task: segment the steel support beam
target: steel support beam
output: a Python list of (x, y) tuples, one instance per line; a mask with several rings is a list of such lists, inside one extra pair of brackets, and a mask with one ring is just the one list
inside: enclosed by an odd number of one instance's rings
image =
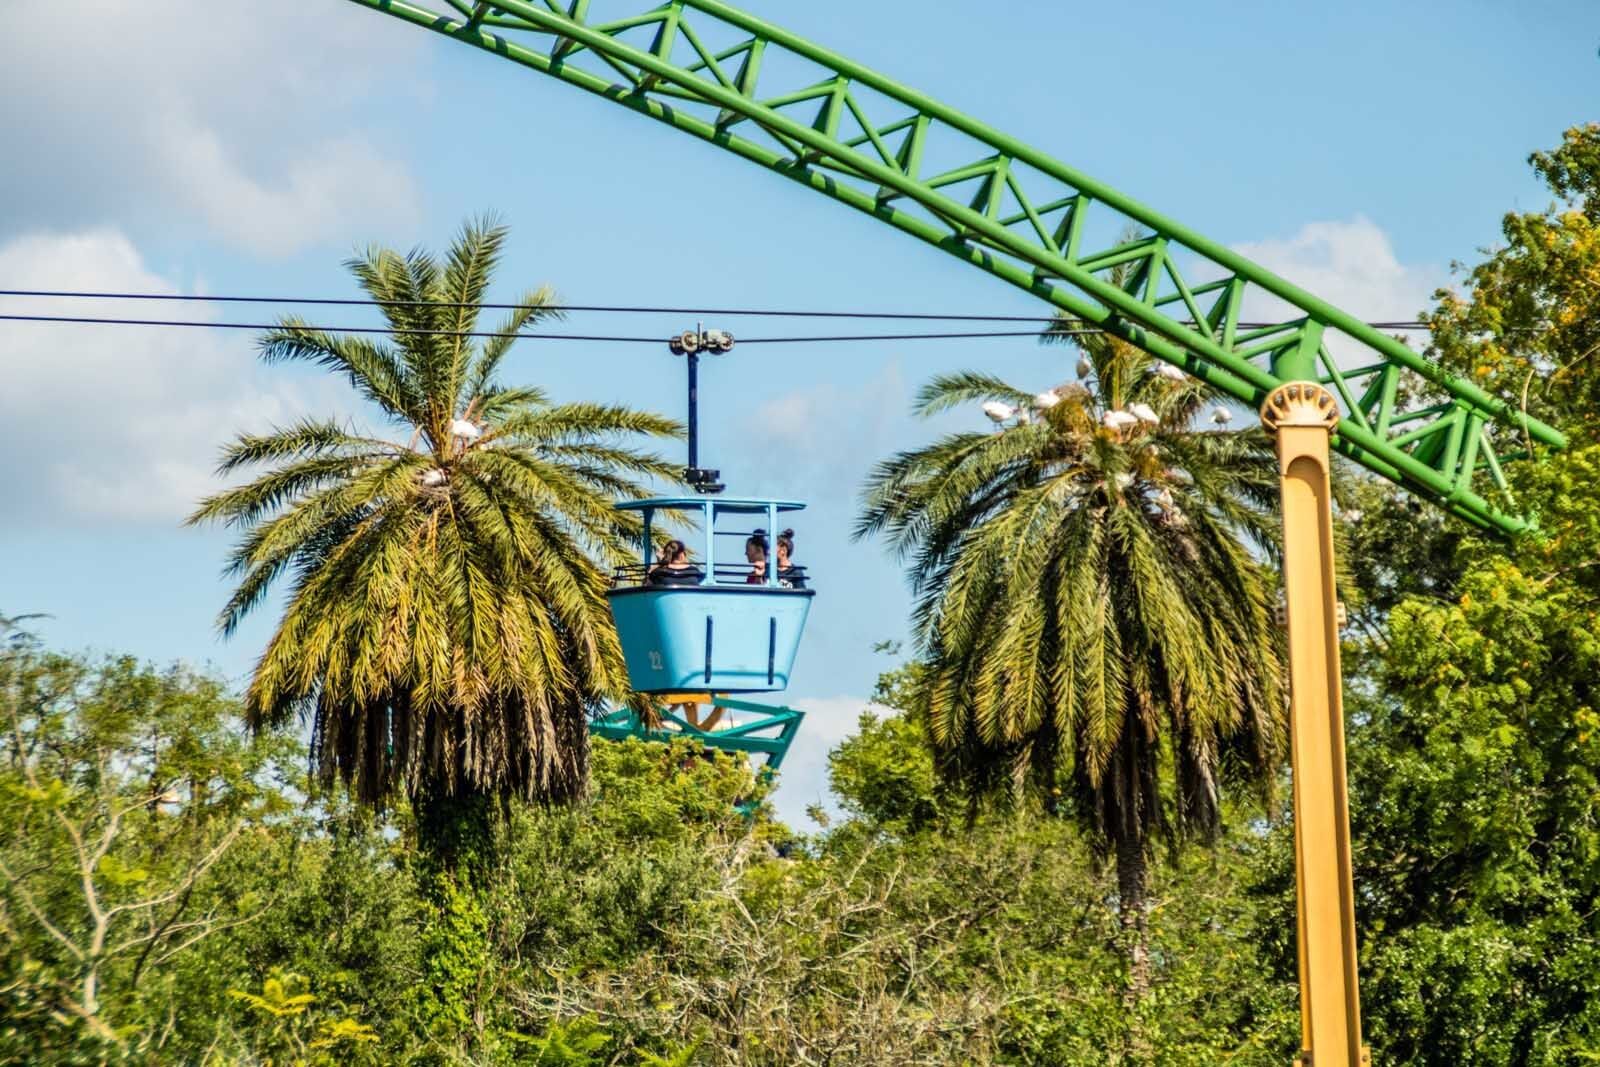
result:
[(1328, 390), (1313, 382), (1291, 382), (1270, 394), (1261, 412), (1263, 426), (1275, 434), (1282, 494), (1283, 562), (1289, 654), (1291, 748), (1298, 926), (1297, 943), (1302, 1019), (1302, 1065), (1308, 1067), (1362, 1067), (1367, 1061), (1361, 1033), (1338, 620), (1331, 501), (1330, 440), (1338, 419), (1337, 401)]

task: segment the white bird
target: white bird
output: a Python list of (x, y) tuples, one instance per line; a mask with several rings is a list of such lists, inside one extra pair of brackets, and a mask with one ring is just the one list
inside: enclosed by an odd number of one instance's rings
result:
[(989, 401), (982, 404), (982, 410), (989, 419), (998, 424), (1016, 415), (1016, 410), (1010, 405), (997, 401)]
[(1126, 472), (1115, 474), (1114, 481), (1118, 490), (1125, 490), (1131, 486), (1134, 480), (1134, 476), (1130, 473)]
[(1119, 410), (1113, 410), (1105, 413), (1102, 417), (1102, 423), (1108, 430), (1119, 431), (1137, 425), (1138, 421), (1137, 417), (1125, 411)]
[(448, 477), (445, 470), (436, 467), (421, 473), (420, 482), (424, 487), (436, 487), (445, 483)]
[(1083, 378), (1088, 376), (1092, 372), (1093, 368), (1091, 361), (1085, 356), (1079, 358), (1076, 365), (1076, 373), (1079, 378)]
[(1163, 509), (1171, 509), (1174, 505), (1174, 500), (1172, 494), (1169, 489), (1162, 487), (1155, 495), (1155, 502)]
[(1061, 399), (1060, 395), (1053, 389), (1039, 393), (1034, 398), (1034, 406), (1041, 410), (1046, 410), (1056, 405)]
[(1224, 407), (1219, 406), (1214, 409), (1211, 414), (1210, 420), (1213, 424), (1220, 425), (1228, 423), (1232, 420), (1232, 413)]
[(1161, 363), (1156, 366), (1154, 373), (1161, 377), (1180, 384), (1185, 381), (1187, 377), (1183, 370), (1173, 365), (1165, 363)]
[(1141, 403), (1129, 404), (1128, 411), (1141, 421), (1154, 425), (1159, 424), (1159, 418), (1153, 410), (1148, 405)]
[(481, 429), (473, 423), (465, 419), (458, 418), (452, 422), (450, 430), (452, 437), (456, 437), (471, 441), (480, 437), (482, 433)]

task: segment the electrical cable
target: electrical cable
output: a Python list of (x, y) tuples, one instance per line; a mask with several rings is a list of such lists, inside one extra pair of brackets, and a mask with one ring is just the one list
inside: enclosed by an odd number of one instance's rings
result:
[[(804, 309), (759, 309), (610, 305), (560, 304), (542, 309), (554, 312), (618, 314), (684, 315), (798, 318), (1047, 323), (1056, 321), (1055, 316), (877, 311), (839, 311)], [(488, 310), (516, 310), (529, 305), (510, 303), (472, 303), (441, 301), (379, 301), (368, 298), (287, 297), (53, 290), (0, 289), (0, 297), (155, 301), (289, 305), (348, 306), (360, 307), (393, 306), (477, 307)], [(1374, 328), (1404, 330), (1426, 329), (1426, 325), (1414, 320), (1367, 323)], [(1252, 329), (1277, 324), (1262, 322), (1240, 322), (1238, 328)]]
[[(512, 337), (532, 339), (596, 342), (666, 344), (666, 338), (651, 336), (627, 336), (467, 330), (396, 330), (389, 327), (328, 327), (309, 324), (293, 328), (312, 332), (490, 338)], [(89, 317), (0, 314), (0, 321), (67, 324), (205, 328), (261, 331), (283, 329), (281, 324)], [(817, 342), (840, 342), (963, 339), (1042, 336), (1038, 330), (903, 334), (881, 334), (739, 338), (739, 345)], [(1097, 328), (1053, 331), (1056, 336), (1101, 333)]]

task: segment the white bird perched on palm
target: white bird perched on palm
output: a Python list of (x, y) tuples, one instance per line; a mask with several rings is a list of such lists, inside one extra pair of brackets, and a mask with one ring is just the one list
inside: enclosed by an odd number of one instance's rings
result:
[(1121, 431), (1137, 425), (1139, 420), (1136, 416), (1126, 411), (1114, 410), (1104, 413), (1101, 420), (1105, 428), (1115, 431)]
[(997, 424), (1002, 423), (1016, 415), (1016, 409), (1010, 405), (999, 401), (987, 401), (982, 406), (982, 411), (990, 420)]
[(1128, 406), (1128, 412), (1141, 422), (1153, 425), (1159, 424), (1159, 418), (1152, 408), (1143, 403), (1133, 403)]
[(1085, 378), (1093, 371), (1093, 365), (1087, 356), (1081, 356), (1077, 362), (1076, 367), (1076, 373), (1079, 378)]
[(468, 419), (458, 418), (452, 421), (450, 429), (451, 436), (468, 441), (477, 440), (482, 434), (482, 430)]
[(1226, 424), (1232, 420), (1232, 413), (1224, 407), (1219, 406), (1214, 408), (1211, 414), (1210, 420), (1213, 424), (1220, 425)]
[(1060, 402), (1061, 397), (1053, 388), (1040, 393), (1034, 397), (1034, 406), (1040, 410), (1047, 410)]
[(1181, 383), (1187, 380), (1187, 376), (1183, 370), (1171, 364), (1161, 363), (1156, 366), (1154, 373), (1163, 378), (1177, 383)]

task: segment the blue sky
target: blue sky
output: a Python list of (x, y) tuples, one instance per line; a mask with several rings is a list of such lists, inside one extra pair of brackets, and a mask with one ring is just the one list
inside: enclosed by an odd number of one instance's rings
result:
[[(354, 295), (339, 263), (357, 244), (442, 245), (467, 215), (494, 208), (514, 226), (498, 298), (547, 281), (570, 303), (1031, 313), (1038, 309), (1021, 293), (776, 177), (596, 98), (339, 0), (208, 5), (204, 21), (180, 0), (17, 0), (0, 50), (0, 144), (0, 287)], [(1502, 212), (1546, 203), (1524, 160), (1571, 124), (1600, 118), (1600, 6), (1580, 0), (1175, 4), (749, 2), (748, 9), (946, 101), (1252, 256), (1364, 318), (1408, 318), (1496, 233)], [(245, 675), (273, 620), (264, 613), (225, 644), (213, 632), (226, 536), (178, 527), (191, 500), (208, 489), (216, 446), (235, 431), (311, 413), (355, 413), (350, 397), (315, 374), (255, 367), (247, 334), (0, 324), (0, 415), (14, 454), (0, 527), (0, 612), (46, 611), (51, 642), (212, 664), (233, 678)], [(879, 545), (849, 542), (856, 490), (872, 461), (965, 420), (920, 425), (906, 415), (916, 385), (938, 371), (978, 366), (1039, 388), (1062, 379), (1067, 353), (1021, 340), (746, 347), (704, 370), (705, 456), (739, 492), (796, 495), (813, 503), (800, 526), (800, 553), (821, 589), (788, 701), (812, 713), (791, 762), (779, 805), (792, 816), (824, 789), (823, 752), (850, 729), (884, 661), (870, 644), (905, 635), (904, 579)], [(681, 365), (660, 348), (526, 343), (510, 370), (563, 396), (616, 400), (681, 413)], [(572, 331), (664, 335), (692, 324), (681, 318), (573, 317)], [(724, 316), (709, 324), (749, 337), (811, 328)], [(324, 323), (362, 323), (358, 312), (316, 312)], [(0, 298), (0, 310), (41, 311), (43, 305)]]

